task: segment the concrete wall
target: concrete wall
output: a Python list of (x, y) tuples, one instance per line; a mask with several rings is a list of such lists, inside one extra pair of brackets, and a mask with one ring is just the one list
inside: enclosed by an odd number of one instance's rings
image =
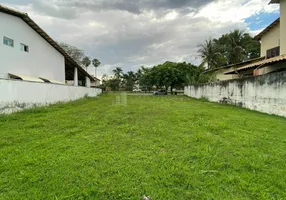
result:
[(266, 113), (278, 115), (286, 117), (286, 72), (279, 73), (274, 73), (261, 76), (254, 77), (242, 79), (232, 80), (212, 83), (199, 86), (191, 86), (185, 87), (185, 95), (195, 98), (200, 98), (204, 97), (208, 99), (213, 102), (219, 102), (223, 100), (228, 103), (236, 105), (253, 110), (255, 110)]
[[(7, 78), (8, 73), (12, 73), (31, 76), (37, 77), (41, 77), (55, 80), (61, 82), (65, 82), (65, 61), (63, 56), (53, 47), (36, 32), (22, 20), (19, 18), (0, 12), (0, 53), (1, 57), (0, 66), (0, 78)], [(14, 40), (14, 47), (7, 46), (3, 44), (3, 37), (5, 36)], [(20, 50), (20, 44), (22, 43), (29, 46), (29, 53)]]
[(280, 42), (281, 46), (280, 49), (280, 53), (281, 55), (286, 54), (286, 2), (285, 0), (281, 0), (280, 3), (280, 33), (281, 37)]
[(0, 79), (0, 92), (1, 90), (0, 99), (0, 113), (9, 113), (13, 112), (20, 111), (26, 108), (30, 108), (34, 106), (40, 106), (47, 105), (59, 102), (64, 102), (76, 100), (81, 98), (85, 96), (95, 97), (101, 93), (101, 89), (90, 88), (61, 85), (45, 83), (41, 83), (29, 82), (17, 80), (8, 80)]
[[(280, 26), (278, 25), (272, 29), (266, 34), (261, 38), (261, 57), (266, 56), (267, 50), (274, 48), (280, 45)], [(280, 23), (281, 25), (281, 22)]]

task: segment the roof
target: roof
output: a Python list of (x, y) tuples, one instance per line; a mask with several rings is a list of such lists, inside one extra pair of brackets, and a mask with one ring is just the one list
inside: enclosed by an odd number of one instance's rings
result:
[(286, 54), (278, 56), (272, 58), (266, 59), (264, 59), (264, 60), (249, 64), (239, 68), (225, 72), (225, 74), (232, 74), (238, 71), (246, 70), (252, 68), (262, 66), (267, 64), (280, 62), (282, 61), (286, 61)]
[(271, 24), (267, 27), (261, 32), (256, 36), (254, 38), (258, 40), (262, 40), (260, 39), (271, 30), (278, 25), (279, 25), (280, 21), (280, 18), (277, 19)]
[(232, 64), (225, 66), (213, 69), (206, 70), (206, 71), (202, 73), (205, 73), (213, 72), (223, 69), (228, 69), (226, 68), (236, 67), (246, 64), (252, 63), (256, 61), (259, 61), (265, 59), (265, 57), (258, 57), (260, 58), (256, 58), (248, 60), (243, 62)]
[(81, 67), (73, 58), (60, 47), (58, 43), (53, 40), (45, 31), (41, 28), (29, 17), (27, 13), (21, 12), (5, 6), (1, 5), (0, 6), (0, 12), (1, 12), (21, 18), (24, 22), (25, 22), (33, 29), (44, 39), (60, 53), (64, 56), (67, 61), (72, 64), (72, 66), (76, 67), (82, 73), (87, 76), (92, 80), (95, 80), (92, 76)]
[(9, 77), (17, 79), (21, 79), (26, 81), (37, 82), (43, 82), (41, 83), (45, 82), (45, 81), (37, 77), (29, 76), (25, 75), (15, 74), (9, 73)]
[(280, 0), (271, 0), (269, 4), (281, 3), (280, 2)]

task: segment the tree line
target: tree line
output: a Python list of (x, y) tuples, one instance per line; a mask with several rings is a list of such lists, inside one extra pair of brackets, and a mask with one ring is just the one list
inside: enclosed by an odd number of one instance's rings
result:
[(184, 87), (185, 85), (203, 83), (207, 82), (209, 79), (206, 75), (202, 73), (205, 69), (201, 67), (196, 66), (190, 63), (183, 62), (179, 63), (171, 62), (168, 61), (166, 62), (150, 68), (142, 66), (136, 72), (130, 71), (124, 74), (122, 68), (118, 67), (113, 70), (114, 76), (109, 79), (107, 75), (103, 75), (102, 80), (102, 87), (105, 88), (109, 87), (113, 91), (117, 91), (120, 89), (124, 90), (131, 91), (135, 88), (138, 87), (146, 91), (152, 91), (153, 89), (157, 89), (162, 88), (166, 89), (170, 88), (171, 92), (175, 88), (180, 89)]

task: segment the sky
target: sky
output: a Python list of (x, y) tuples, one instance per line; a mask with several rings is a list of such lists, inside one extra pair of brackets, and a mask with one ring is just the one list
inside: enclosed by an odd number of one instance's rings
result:
[[(111, 75), (114, 68), (120, 67), (126, 72), (131, 70), (135, 71), (141, 66), (150, 67), (167, 61), (180, 62), (186, 61), (197, 65), (201, 61), (197, 51), (197, 46), (205, 40), (211, 37), (214, 38), (238, 28), (249, 32), (253, 35), (257, 34), (279, 17), (279, 9), (278, 5), (269, 5), (269, 0), (0, 0), (0, 4), (7, 6), (26, 13), (55, 40), (67, 43), (84, 50), (86, 55), (92, 58), (98, 58), (102, 64), (98, 69), (98, 77), (101, 78), (103, 74)], [(95, 72), (94, 67), (89, 67), (89, 73), (94, 74)]]

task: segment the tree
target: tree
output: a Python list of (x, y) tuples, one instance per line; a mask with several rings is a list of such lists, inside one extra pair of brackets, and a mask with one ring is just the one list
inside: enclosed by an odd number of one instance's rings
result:
[(207, 69), (212, 69), (220, 66), (218, 65), (222, 62), (223, 58), (218, 45), (214, 42), (214, 40), (210, 38), (210, 39), (204, 41), (204, 43), (198, 45), (199, 48), (198, 53), (199, 53), (202, 60), (201, 66), (203, 66), (207, 65)]
[(230, 32), (230, 33), (222, 35), (219, 39), (214, 39), (215, 44), (217, 45), (218, 49), (220, 52), (224, 57), (225, 62), (224, 64), (220, 64), (221, 66), (226, 65), (238, 63), (251, 59), (256, 58), (260, 56), (260, 45), (259, 41), (255, 40), (249, 33), (245, 33), (245, 31), (237, 29), (234, 29), (236, 30)]
[(122, 75), (122, 70), (123, 72), (122, 68), (118, 67), (114, 69), (113, 72), (117, 80), (119, 80), (120, 79)]
[(98, 59), (94, 59), (93, 58), (92, 63), (95, 68), (95, 78), (97, 75), (97, 69), (101, 64), (101, 63)]
[(112, 79), (108, 80), (108, 88), (109, 86), (112, 90), (113, 91), (119, 91), (120, 85), (120, 80), (116, 79)]
[(151, 90), (152, 86), (157, 86), (157, 88), (163, 87), (167, 89), (171, 88), (171, 93), (173, 90), (173, 88), (182, 88), (187, 85), (194, 84), (205, 83), (209, 81), (211, 77), (202, 73), (206, 70), (202, 66), (198, 67), (189, 63), (184, 62), (180, 63), (168, 62), (150, 68), (140, 67), (140, 77), (138, 81), (141, 87)]
[(142, 67), (138, 70), (137, 74), (138, 82), (142, 89), (143, 88), (147, 90), (147, 91), (151, 91), (152, 87), (153, 86), (155, 81), (154, 80), (152, 76), (153, 76), (152, 72), (152, 68), (147, 68), (143, 66), (140, 66)]
[(246, 60), (247, 57), (245, 48), (245, 44), (243, 39), (244, 35), (244, 31), (236, 29), (237, 30), (232, 31), (228, 36), (228, 41), (229, 39), (228, 46), (229, 62), (229, 64), (238, 63)]
[(84, 56), (84, 51), (79, 49), (78, 48), (68, 44), (67, 43), (59, 42), (60, 47), (64, 49), (66, 53), (68, 53), (76, 62), (80, 64), (81, 62), (82, 64), (82, 60), (85, 55)]
[(182, 85), (181, 86), (189, 85), (192, 84), (196, 84), (200, 82), (199, 80), (201, 75), (205, 70), (203, 66), (198, 67), (189, 63), (184, 62), (182, 63), (178, 63), (176, 66), (176, 67), (180, 73), (180, 81), (182, 82), (178, 83)]
[(83, 58), (82, 63), (86, 69), (87, 72), (87, 68), (90, 66), (91, 62), (90, 58), (86, 56), (86, 57)]
[(132, 91), (137, 80), (137, 76), (136, 73), (132, 72), (134, 71), (130, 71), (128, 72), (122, 76), (127, 90)]

